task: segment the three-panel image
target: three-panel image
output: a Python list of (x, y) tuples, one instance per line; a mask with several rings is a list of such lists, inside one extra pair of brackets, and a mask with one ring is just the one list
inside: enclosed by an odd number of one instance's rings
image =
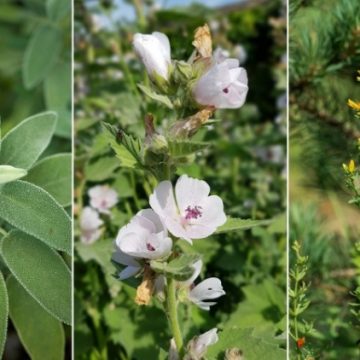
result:
[(181, 0), (0, 0), (0, 358), (6, 360), (360, 360), (360, 2), (356, 0)]

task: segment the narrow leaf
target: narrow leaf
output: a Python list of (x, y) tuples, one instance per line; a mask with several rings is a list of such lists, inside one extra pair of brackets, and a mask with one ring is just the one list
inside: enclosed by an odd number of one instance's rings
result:
[(33, 184), (18, 180), (13, 182), (5, 184), (0, 188), (0, 217), (7, 221), (12, 225), (29, 234), (36, 237), (55, 249), (71, 253), (71, 220), (63, 208), (44, 190)]
[(244, 230), (259, 226), (265, 226), (270, 224), (272, 220), (253, 220), (249, 219), (231, 218), (229, 216), (225, 224), (221, 226), (216, 230), (215, 234), (225, 233), (227, 232), (240, 230)]
[(56, 121), (57, 117), (55, 113), (51, 112), (46, 112), (27, 118), (5, 135), (2, 141), (2, 146), (0, 156), (0, 164), (4, 164), (25, 169), (29, 169), (36, 161), (49, 144), (55, 129)]
[(52, 360), (63, 360), (64, 356), (65, 341), (64, 330), (61, 323), (47, 312), (32, 298), (15, 278), (14, 276), (10, 276), (7, 280), (7, 286), (9, 298), (9, 311), (10, 317), (16, 329), (21, 341), (32, 360), (41, 360), (45, 359)]
[(4, 351), (4, 350), (6, 339), (7, 332), (8, 314), (8, 298), (7, 291), (4, 279), (2, 274), (0, 271), (0, 357), (1, 359)]
[(139, 84), (138, 85), (138, 86), (143, 93), (148, 96), (152, 99), (156, 101), (161, 103), (171, 109), (173, 109), (173, 106), (170, 100), (167, 96), (158, 94), (149, 88), (143, 85)]
[(177, 141), (173, 140), (175, 141), (168, 141), (169, 153), (170, 151), (171, 156), (176, 158), (178, 157), (182, 157), (187, 156), (202, 150), (206, 149), (209, 145), (210, 144), (202, 142), (184, 141)]
[(1, 248), (2, 256), (6, 264), (12, 273), (29, 294), (48, 312), (53, 316), (67, 324), (71, 324), (71, 274), (69, 269), (59, 254), (37, 239), (18, 230), (13, 230), (3, 238)]
[(16, 180), (23, 177), (27, 174), (26, 170), (7, 165), (0, 165), (0, 184), (2, 184)]
[(72, 158), (71, 154), (57, 154), (45, 158), (40, 161), (30, 170), (28, 174), (23, 180), (30, 182), (44, 189), (58, 201), (60, 205), (67, 206), (71, 204), (72, 188), (71, 190), (72, 178)]

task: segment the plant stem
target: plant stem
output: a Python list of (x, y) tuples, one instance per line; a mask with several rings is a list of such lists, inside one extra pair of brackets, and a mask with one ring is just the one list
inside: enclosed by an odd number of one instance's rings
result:
[(184, 354), (183, 341), (179, 324), (177, 313), (176, 288), (175, 290), (175, 281), (172, 277), (167, 277), (167, 299), (166, 297), (167, 305), (167, 310), (171, 331), (174, 338), (177, 350), (181, 360)]

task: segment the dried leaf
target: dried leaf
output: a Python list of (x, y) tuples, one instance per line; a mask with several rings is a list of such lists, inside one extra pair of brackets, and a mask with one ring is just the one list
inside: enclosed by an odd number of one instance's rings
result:
[(195, 32), (193, 44), (195, 48), (196, 48), (200, 58), (206, 58), (211, 57), (212, 53), (212, 42), (210, 30), (208, 25), (206, 23), (205, 25), (196, 29)]
[(148, 305), (150, 302), (152, 295), (154, 291), (155, 279), (155, 274), (150, 267), (145, 267), (143, 276), (143, 280), (141, 284), (138, 286), (135, 299), (136, 304), (141, 305)]
[(192, 137), (203, 124), (205, 124), (212, 115), (216, 109), (212, 108), (206, 108), (189, 117), (179, 121), (175, 123), (172, 127), (170, 131), (174, 138), (188, 138)]

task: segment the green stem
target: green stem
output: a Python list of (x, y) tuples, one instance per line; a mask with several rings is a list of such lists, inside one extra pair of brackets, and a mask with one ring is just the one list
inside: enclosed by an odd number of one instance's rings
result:
[(179, 324), (177, 313), (176, 288), (175, 290), (175, 281), (172, 277), (167, 277), (167, 295), (166, 299), (167, 303), (167, 310), (171, 331), (174, 338), (177, 350), (181, 360), (184, 354), (183, 341)]

